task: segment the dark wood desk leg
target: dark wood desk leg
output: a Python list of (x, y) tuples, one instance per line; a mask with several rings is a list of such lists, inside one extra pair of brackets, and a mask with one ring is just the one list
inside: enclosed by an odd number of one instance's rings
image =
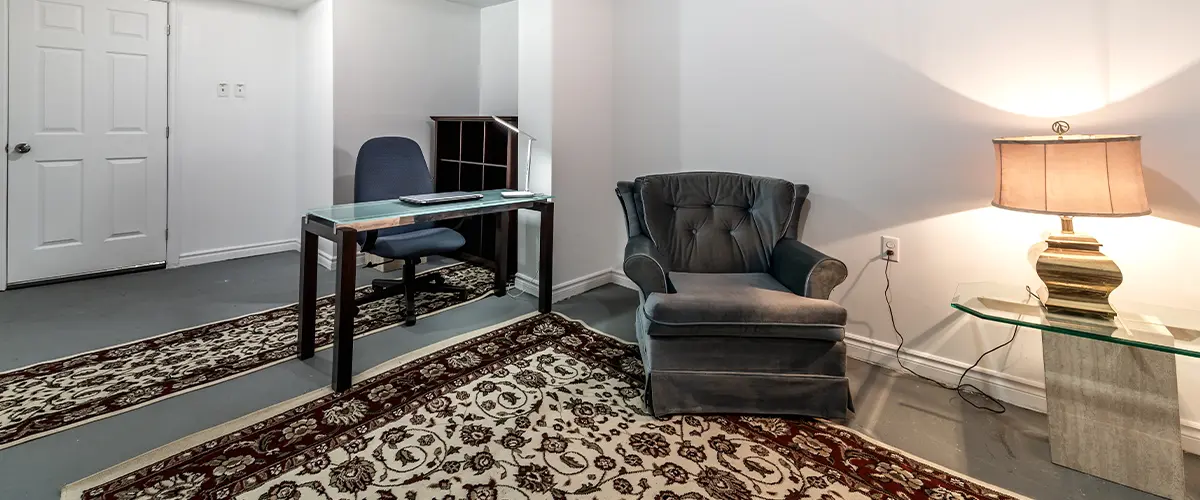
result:
[(351, 387), (353, 361), (354, 317), (356, 312), (355, 297), (355, 280), (357, 248), (356, 231), (352, 229), (339, 229), (336, 234), (337, 254), (337, 270), (336, 275), (334, 343), (332, 388), (337, 392), (342, 392)]
[(301, 265), (298, 308), (299, 314), (298, 334), (299, 338), (298, 357), (302, 360), (313, 358), (315, 351), (315, 332), (317, 281), (318, 247), (319, 237), (303, 228), (307, 220), (302, 219), (301, 255), (302, 259)]
[(554, 203), (542, 203), (539, 208), (541, 218), (540, 223), (540, 237), (539, 274), (538, 278), (539, 284), (539, 312), (544, 313), (551, 312), (553, 281), (553, 249), (554, 227)]
[(514, 211), (497, 213), (497, 218), (495, 244), (495, 252), (497, 267), (494, 282), (494, 296), (499, 297), (503, 297), (507, 295), (507, 284), (509, 272), (509, 232), (512, 225), (512, 218), (517, 213)]

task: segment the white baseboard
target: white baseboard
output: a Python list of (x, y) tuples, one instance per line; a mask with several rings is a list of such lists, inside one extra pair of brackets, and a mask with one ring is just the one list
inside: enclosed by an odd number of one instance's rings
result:
[(328, 270), (332, 270), (335, 269), (336, 258), (330, 253), (326, 252), (322, 250), (318, 250), (318, 264)]
[(260, 243), (191, 252), (181, 254), (179, 263), (180, 267), (199, 265), (234, 259), (291, 251), (298, 251), (300, 247), (298, 240), (283, 240), (279, 241)]
[[(332, 254), (323, 250), (318, 250), (318, 264), (328, 270), (336, 270), (336, 257)], [(366, 254), (362, 253), (358, 253), (356, 259), (356, 266), (362, 268), (366, 263)]]
[[(558, 302), (612, 282), (612, 270), (606, 269), (554, 286), (552, 293), (552, 302)], [(518, 273), (515, 280), (515, 285), (517, 289), (534, 296), (538, 296), (538, 281), (528, 276)]]
[(620, 270), (614, 269), (611, 272), (611, 281), (612, 283), (634, 291), (639, 291), (635, 283)]
[[(1044, 384), (996, 371), (977, 367), (963, 380), (977, 386), (992, 396), (1002, 401), (1040, 413), (1046, 414), (1046, 398)], [(905, 365), (921, 374), (947, 384), (955, 384), (968, 364), (922, 352), (906, 351), (901, 355)], [(847, 351), (850, 358), (898, 371), (902, 370), (895, 358), (896, 345), (882, 341), (847, 333), (846, 338)], [(1181, 422), (1182, 448), (1188, 453), (1200, 455), (1200, 422), (1184, 420)]]

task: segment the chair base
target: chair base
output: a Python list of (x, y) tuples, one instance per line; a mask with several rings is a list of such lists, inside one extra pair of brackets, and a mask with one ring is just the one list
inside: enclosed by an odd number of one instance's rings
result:
[(415, 270), (416, 263), (419, 259), (406, 259), (403, 268), (403, 277), (399, 279), (377, 279), (372, 281), (373, 290), (357, 301), (359, 305), (384, 299), (404, 295), (406, 310), (405, 326), (412, 326), (416, 324), (415, 301), (415, 292), (438, 293), (454, 293), (459, 295), (461, 299), (466, 300), (470, 294), (470, 290), (464, 287), (447, 285), (441, 275), (434, 273), (427, 276), (417, 277)]

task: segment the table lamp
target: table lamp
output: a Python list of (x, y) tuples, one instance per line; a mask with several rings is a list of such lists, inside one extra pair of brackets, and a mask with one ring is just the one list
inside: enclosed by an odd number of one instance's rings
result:
[(527, 163), (525, 171), (525, 191), (505, 191), (500, 194), (506, 198), (527, 198), (535, 196), (534, 192), (530, 191), (530, 176), (532, 156), (532, 145), (537, 139), (527, 133), (523, 132), (513, 125), (497, 116), (492, 115), (493, 120), (519, 135), (525, 135), (529, 140), (527, 148)]
[(1141, 161), (1141, 137), (1137, 135), (1064, 135), (1071, 127), (1061, 120), (1052, 125), (1054, 136), (1005, 137), (993, 139), (996, 161), (996, 183), (993, 206), (1018, 211), (1058, 215), (1061, 219), (1061, 231), (1047, 239), (1048, 248), (1037, 259), (1036, 272), (1048, 288), (1044, 303), (1049, 312), (1112, 318), (1117, 314), (1109, 303), (1109, 296), (1122, 282), (1122, 272), (1112, 260), (1099, 251), (1101, 245), (1095, 238), (1074, 232), (1073, 217), (1081, 216), (1122, 217), (1146, 215), (1150, 213), (1144, 185)]

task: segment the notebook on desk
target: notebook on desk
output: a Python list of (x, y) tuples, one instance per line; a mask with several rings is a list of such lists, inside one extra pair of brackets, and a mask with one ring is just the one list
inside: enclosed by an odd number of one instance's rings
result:
[(483, 198), (483, 194), (459, 191), (453, 192), (431, 193), (415, 195), (402, 196), (397, 199), (401, 202), (420, 205), (428, 205), (455, 202), (475, 200)]

